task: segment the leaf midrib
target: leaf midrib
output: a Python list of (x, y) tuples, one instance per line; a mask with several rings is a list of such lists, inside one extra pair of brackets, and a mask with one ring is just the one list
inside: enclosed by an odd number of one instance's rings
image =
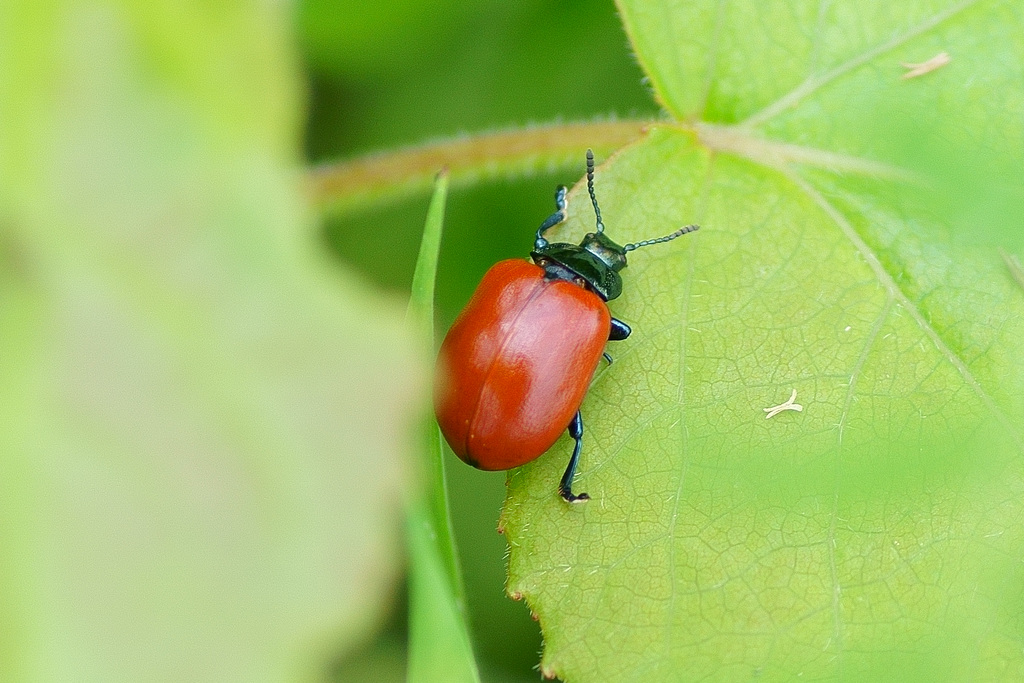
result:
[[(926, 319), (922, 312), (910, 299), (887, 270), (880, 259), (841, 212), (793, 168), (794, 164), (850, 173), (911, 184), (926, 184), (925, 180), (909, 170), (856, 156), (810, 147), (774, 141), (755, 135), (746, 123), (736, 125), (698, 124), (691, 126), (679, 122), (667, 126), (689, 133), (696, 132), (698, 141), (713, 154), (729, 154), (781, 174), (798, 188), (822, 210), (865, 259), (879, 282), (896, 302), (906, 309), (943, 357), (951, 364), (1012, 438), (1019, 451), (1024, 452), (1024, 437), (971, 372), (964, 361), (945, 342), (941, 335)], [(969, 0), (946, 13), (943, 21), (981, 0)], [(942, 22), (933, 19), (932, 27)]]
[[(745, 125), (723, 125), (699, 123), (693, 126), (679, 122), (659, 124), (689, 134), (696, 133), (697, 140), (713, 154), (728, 154), (777, 172), (791, 182), (823, 211), (867, 262), (877, 280), (887, 291), (891, 300), (906, 309), (943, 358), (953, 366), (976, 395), (1012, 438), (1018, 449), (1024, 454), (1024, 437), (1017, 431), (1012, 422), (972, 373), (965, 362), (947, 345), (939, 332), (928, 322), (923, 313), (909, 298), (883, 264), (879, 257), (864, 240), (845, 216), (810, 183), (794, 170), (793, 165), (807, 166), (912, 184), (926, 184), (925, 180), (906, 169), (852, 155), (837, 153), (818, 148), (779, 142), (757, 136)], [(947, 13), (942, 20), (947, 19), (980, 0), (968, 0)], [(598, 469), (612, 458), (608, 458), (594, 469)], [(933, 19), (933, 26), (941, 22)], [(641, 140), (630, 144), (643, 144)], [(628, 443), (628, 437), (620, 447)]]
[(863, 239), (846, 217), (806, 180), (791, 169), (787, 167), (779, 170), (826, 213), (844, 235), (865, 259), (881, 284), (885, 287), (896, 302), (909, 312), (914, 320), (940, 353), (957, 371), (987, 408), (1012, 437), (1018, 449), (1024, 452), (1024, 437), (1017, 431), (1008, 417), (974, 376), (963, 359), (948, 346), (940, 333), (927, 320), (920, 309), (914, 304), (885, 267), (878, 256)]
[(941, 335), (925, 318), (885, 268), (878, 256), (867, 244), (842, 213), (805, 179), (794, 171), (791, 162), (906, 182), (919, 183), (924, 181), (908, 170), (851, 155), (837, 153), (818, 148), (773, 141), (756, 135), (754, 129), (795, 106), (802, 100), (854, 69), (900, 47), (978, 4), (982, 0), (966, 0), (926, 19), (907, 31), (864, 51), (820, 75), (810, 75), (797, 87), (736, 125), (697, 123), (694, 127), (701, 143), (714, 153), (732, 154), (757, 164), (780, 172), (826, 213), (843, 234), (866, 260), (880, 283), (888, 290), (890, 297), (906, 309), (943, 357), (954, 367), (976, 395), (1012, 437), (1018, 449), (1024, 452), (1024, 438), (959, 356), (945, 342)]

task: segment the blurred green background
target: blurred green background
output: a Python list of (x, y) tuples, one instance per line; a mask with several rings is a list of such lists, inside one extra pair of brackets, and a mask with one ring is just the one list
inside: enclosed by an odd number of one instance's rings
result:
[[(411, 405), (426, 407), (416, 388), (422, 367), (401, 324), (428, 200), (427, 193), (325, 219), (316, 233), (336, 260), (332, 279), (310, 246), (294, 163), (300, 134), (307, 164), (319, 164), (449, 136), (549, 122), (658, 115), (610, 2), (355, 2), (348, 0), (191, 6), (139, 0), (51, 4), (18, 0), (0, 5), (0, 397), (0, 571), (0, 679), (37, 680), (151, 680), (154, 668), (167, 680), (323, 677), (318, 665), (373, 627), (355, 654), (331, 663), (334, 680), (404, 680), (407, 598), (392, 582), (402, 476), (403, 423)], [(1013, 51), (979, 51), (986, 31), (978, 30), (961, 54), (976, 106), (937, 106), (905, 94), (957, 96), (924, 80), (868, 98), (840, 98), (844, 139), (885, 152), (877, 155), (939, 180), (915, 208), (901, 189), (814, 178), (828, 196), (846, 194), (889, 216), (878, 232), (897, 275), (938, 282), (945, 246), (930, 253), (948, 226), (959, 239), (1020, 251), (1023, 195), (1019, 181), (1019, 99)], [(476, 649), (484, 681), (536, 680), (540, 634), (526, 609), (504, 596), (505, 541), (495, 530), (506, 477), (474, 471), (450, 457), (451, 499)], [(584, 140), (575, 164), (547, 174), (482, 183), (452, 192), (441, 260), (437, 329), (445, 330), (492, 262), (527, 254), (536, 225), (551, 212), (553, 187), (581, 177)], [(811, 106), (768, 138), (800, 142), (837, 121)], [(941, 313), (999, 298), (960, 299), (979, 269), (966, 267), (945, 293), (951, 303)], [(981, 280), (1005, 291), (1009, 261), (992, 260)], [(1021, 335), (1011, 333), (995, 360), (1014, 369)], [(762, 18), (751, 3), (749, 17), (785, 33), (796, 25)], [(766, 224), (746, 219), (745, 201), (729, 212), (740, 226)], [(974, 337), (957, 330), (958, 312), (949, 327), (973, 354)], [(570, 621), (569, 601), (558, 593), (558, 615)], [(1007, 508), (1008, 527), (1018, 529), (1016, 508)], [(353, 268), (374, 288), (351, 282)], [(758, 67), (775, 68), (751, 47)], [(919, 237), (889, 250), (889, 239)], [(1016, 620), (1013, 598), (999, 603)], [(677, 184), (660, 195), (678, 202)], [(709, 33), (684, 22), (688, 36)], [(737, 109), (712, 112), (728, 122)], [(379, 591), (392, 603), (382, 616)], [(780, 88), (770, 74), (756, 82)]]
[[(300, 5), (299, 28), (311, 93), (305, 145), (309, 162), (320, 163), (458, 134), (560, 120), (568, 121), (608, 116), (654, 116), (658, 113), (631, 53), (613, 4), (559, 0), (430, 2), (423, 0), (388, 0), (369, 4), (342, 0), (307, 0)], [(484, 681), (537, 680), (540, 632), (523, 604), (511, 601), (504, 594), (506, 543), (495, 529), (505, 490), (505, 474), (473, 471), (448, 454), (451, 507), (466, 587), (475, 647)], [(505, 181), (452, 192), (449, 200), (438, 280), (438, 331), (446, 330), (487, 268), (499, 259), (526, 256), (535, 227), (551, 212), (554, 185), (573, 182), (583, 171), (582, 148), (579, 170)], [(391, 205), (328, 218), (323, 235), (338, 257), (384, 288), (404, 292), (409, 287), (429, 197), (425, 194)], [(404, 675), (405, 601), (399, 596), (386, 629), (360, 653), (338, 665), (338, 680), (401, 679)]]

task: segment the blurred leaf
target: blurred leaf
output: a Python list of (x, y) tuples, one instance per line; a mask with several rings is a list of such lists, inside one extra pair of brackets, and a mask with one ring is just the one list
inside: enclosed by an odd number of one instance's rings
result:
[[(410, 560), (409, 664), (407, 680), (411, 682), (447, 681), (480, 681), (473, 654), (466, 621), (465, 606), (461, 591), (454, 588), (448, 566), (452, 551), (450, 523), (446, 517), (444, 527), (437, 526), (423, 500), (413, 503), (407, 516)], [(435, 435), (428, 453), (440, 460), (441, 447), (435, 424)]]
[(455, 19), (478, 3), (454, 2), (449, 0), (380, 0), (370, 3), (348, 0), (302, 0), (298, 5), (298, 24), (308, 58), (318, 69), (342, 71), (347, 68), (372, 74), (386, 68), (396, 66), (410, 49), (418, 51), (431, 42), (441, 40)]
[(329, 662), (364, 636), (392, 592), (414, 410), (423, 400), (423, 365), (396, 305), (344, 276), (333, 275), (312, 248), (312, 234), (295, 164), (300, 86), (292, 68), (286, 7), (243, 3), (181, 10), (175, 2), (6, 3), (0, 23), (0, 179), (0, 249), (4, 289), (0, 297), (0, 460), (5, 473), (1, 487), (0, 678), (16, 680), (322, 680)]
[[(427, 490), (413, 498), (407, 513), (406, 531), (410, 557), (409, 660), (408, 681), (480, 681), (467, 629), (465, 600), (451, 524), (439, 429), (432, 418), (424, 429), (424, 448)], [(409, 314), (418, 324), (424, 339), (433, 341), (433, 310), (434, 288), (448, 186), (447, 172), (442, 172), (436, 180), (413, 279)]]
[[(584, 506), (565, 506), (554, 491), (570, 447), (565, 438), (548, 455), (512, 473), (503, 519), (511, 547), (509, 591), (526, 597), (546, 633), (542, 671), (572, 681), (779, 678), (998, 680), (1024, 676), (1024, 433), (1024, 297), (999, 252), (950, 239), (957, 220), (929, 202), (927, 166), (911, 152), (899, 157), (892, 138), (874, 139), (868, 121), (889, 118), (892, 130), (922, 127), (922, 138), (988, 152), (996, 172), (977, 185), (1022, 178), (1024, 18), (1010, 2), (794, 3), (630, 2), (619, 3), (631, 38), (660, 99), (676, 117), (706, 123), (663, 125), (598, 168), (597, 189), (609, 235), (621, 243), (659, 235), (692, 221), (704, 229), (680, 241), (631, 253), (624, 294), (611, 310), (634, 327), (631, 339), (609, 346), (616, 364), (600, 370), (585, 404), (586, 446), (577, 485), (595, 498)], [(578, 238), (594, 222), (582, 187), (570, 193), (570, 217), (559, 238)], [(917, 79), (904, 80), (902, 62), (922, 62), (943, 50), (953, 62)], [(795, 388), (803, 412), (785, 411), (767, 420), (762, 409), (783, 403)]]
[(365, 683), (370, 680), (376, 683), (400, 683), (406, 680), (406, 670), (407, 650), (405, 641), (387, 635), (373, 641), (367, 649), (348, 656), (340, 668), (333, 673), (331, 679), (332, 683)]
[(410, 301), (407, 316), (414, 319), (422, 338), (427, 339), (432, 352), (434, 328), (433, 320), (434, 312), (434, 293), (440, 249), (443, 231), (444, 217), (449, 185), (449, 172), (445, 169), (435, 176), (433, 193), (429, 206), (411, 286)]
[[(656, 113), (638, 67), (626, 49), (622, 28), (612, 3), (577, 0), (457, 0), (387, 0), (371, 4), (340, 0), (340, 4), (361, 5), (338, 11), (339, 0), (304, 0), (300, 7), (300, 29), (311, 71), (312, 106), (307, 130), (309, 158), (318, 162), (459, 135), (469, 131), (493, 131), (537, 121), (576, 121), (617, 115), (627, 117)], [(417, 243), (423, 222), (421, 215), (409, 228)], [(363, 30), (358, 22), (374, 14), (377, 18)]]

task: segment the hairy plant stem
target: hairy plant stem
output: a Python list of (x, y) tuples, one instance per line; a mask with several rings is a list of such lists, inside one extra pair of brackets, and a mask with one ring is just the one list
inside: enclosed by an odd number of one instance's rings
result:
[(642, 137), (647, 127), (658, 122), (650, 118), (549, 124), (469, 135), (429, 142), (415, 146), (317, 166), (311, 169), (307, 178), (310, 192), (316, 204), (333, 209), (347, 209), (426, 190), (440, 169), (447, 169), (453, 186), (458, 186), (489, 178), (512, 177), (559, 170), (580, 163), (585, 149), (590, 147), (603, 156)]

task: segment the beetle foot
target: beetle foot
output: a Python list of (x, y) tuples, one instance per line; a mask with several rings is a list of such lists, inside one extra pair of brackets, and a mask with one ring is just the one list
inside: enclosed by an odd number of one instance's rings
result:
[(590, 500), (590, 496), (586, 493), (574, 494), (570, 491), (564, 490), (560, 490), (559, 493), (564, 500), (569, 503), (581, 503)]

